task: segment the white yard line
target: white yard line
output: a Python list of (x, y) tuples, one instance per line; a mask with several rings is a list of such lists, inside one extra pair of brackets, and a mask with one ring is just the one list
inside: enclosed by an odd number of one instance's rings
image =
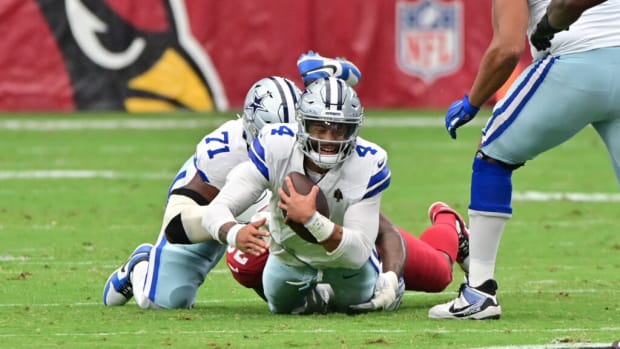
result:
[(173, 179), (174, 173), (123, 173), (111, 170), (86, 170), (66, 169), (64, 170), (34, 170), (12, 171), (0, 171), (0, 180), (23, 179), (31, 179), (35, 180), (40, 179), (125, 179), (130, 178), (148, 180)]
[[(174, 173), (126, 173), (109, 170), (86, 170), (66, 169), (64, 170), (46, 170), (0, 171), (0, 181), (5, 180), (26, 179), (30, 180), (47, 179), (133, 179), (152, 180), (173, 179)], [(513, 192), (513, 200), (525, 202), (538, 201), (538, 202), (551, 201), (594, 202), (620, 202), (620, 193), (586, 193), (554, 192), (524, 191), (524, 192)]]
[[(230, 119), (205, 117), (200, 119), (179, 117), (174, 119), (163, 119), (131, 118), (114, 120), (96, 119), (81, 119), (77, 120), (71, 119), (28, 120), (12, 119), (0, 119), (0, 130), (12, 130), (45, 131), (58, 130), (63, 131), (76, 130), (86, 130), (90, 129), (99, 130), (111, 130), (134, 129), (150, 130), (157, 129), (189, 129), (215, 127)], [(364, 120), (364, 127), (444, 127), (444, 121), (443, 117), (432, 116), (407, 117), (366, 117)], [(471, 125), (480, 126), (484, 125), (484, 119), (473, 119), (469, 124)]]

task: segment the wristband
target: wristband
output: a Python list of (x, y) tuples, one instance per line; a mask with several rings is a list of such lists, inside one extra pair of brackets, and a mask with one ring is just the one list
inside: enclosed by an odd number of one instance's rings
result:
[(303, 226), (316, 238), (318, 242), (322, 242), (328, 239), (332, 235), (335, 225), (330, 219), (322, 215), (317, 210), (312, 217)]
[(238, 232), (246, 225), (242, 224), (238, 224), (240, 223), (236, 224), (230, 228), (227, 234), (226, 241), (228, 245), (232, 247), (236, 247), (236, 238), (238, 234)]
[(465, 113), (469, 115), (473, 118), (478, 112), (480, 108), (473, 106), (470, 104), (468, 95), (464, 95), (463, 102), (463, 109)]

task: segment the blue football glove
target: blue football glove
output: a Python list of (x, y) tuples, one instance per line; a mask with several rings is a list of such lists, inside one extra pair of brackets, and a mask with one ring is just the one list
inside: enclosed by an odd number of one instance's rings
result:
[(463, 99), (455, 102), (451, 104), (446, 115), (445, 120), (445, 126), (451, 137), (451, 138), (456, 139), (456, 129), (461, 126), (473, 119), (479, 110), (479, 108), (472, 106), (469, 102), (468, 96), (464, 95)]

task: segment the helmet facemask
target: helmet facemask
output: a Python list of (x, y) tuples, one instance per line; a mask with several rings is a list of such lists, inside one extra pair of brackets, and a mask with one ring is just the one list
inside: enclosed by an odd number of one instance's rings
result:
[[(348, 86), (342, 80), (334, 78), (324, 78), (316, 81), (307, 87), (300, 100), (297, 116), (298, 126), (298, 143), (302, 151), (314, 164), (323, 169), (329, 169), (346, 160), (355, 149), (356, 141), (363, 119), (363, 109), (355, 91)], [(328, 133), (332, 135), (323, 137), (320, 135)]]

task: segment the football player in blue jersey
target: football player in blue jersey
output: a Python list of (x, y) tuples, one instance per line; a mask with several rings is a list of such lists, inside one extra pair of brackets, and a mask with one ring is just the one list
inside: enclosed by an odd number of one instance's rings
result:
[(617, 177), (620, 182), (620, 103), (620, 70), (618, 64), (620, 57), (620, 1), (607, 1), (493, 0), (493, 38), (482, 59), (478, 73), (468, 94), (451, 105), (446, 114), (445, 125), (451, 137), (456, 139), (456, 129), (473, 119), (483, 104), (507, 81), (525, 49), (523, 37), (529, 34), (534, 61), (517, 78), (504, 98), (497, 102), (483, 131), (473, 163), (469, 209), (470, 239), (470, 262), (468, 279), (461, 287), (455, 300), (431, 308), (428, 315), (432, 318), (463, 319), (499, 319), (502, 310), (497, 298), (498, 285), (494, 278), (496, 258), (504, 228), (512, 215), (512, 173), (527, 161), (565, 142), (590, 124), (602, 139), (609, 153)]

